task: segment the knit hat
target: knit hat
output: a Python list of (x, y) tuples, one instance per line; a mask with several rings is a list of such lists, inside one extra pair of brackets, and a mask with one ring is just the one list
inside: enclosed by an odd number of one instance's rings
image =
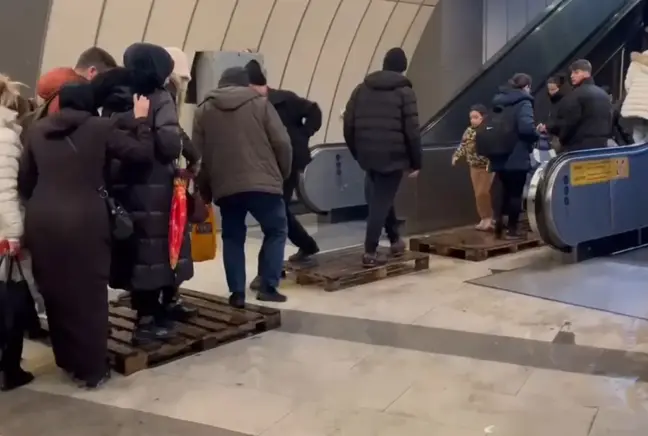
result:
[(220, 88), (231, 86), (246, 87), (250, 85), (248, 73), (245, 68), (241, 67), (230, 67), (223, 72), (219, 81), (218, 86)]
[(406, 71), (408, 66), (408, 62), (407, 57), (404, 51), (399, 47), (394, 47), (387, 51), (383, 61), (383, 70), (387, 71), (391, 71), (399, 73), (402, 73)]
[(44, 100), (48, 100), (53, 99), (48, 106), (48, 113), (54, 113), (59, 111), (59, 100), (57, 95), (64, 84), (69, 83), (82, 83), (86, 82), (86, 79), (76, 73), (73, 68), (62, 67), (52, 69), (38, 79), (36, 90), (38, 95)]
[(252, 60), (246, 64), (245, 68), (248, 74), (250, 83), (251, 85), (262, 86), (267, 86), (267, 80), (264, 73), (262, 68), (258, 61)]

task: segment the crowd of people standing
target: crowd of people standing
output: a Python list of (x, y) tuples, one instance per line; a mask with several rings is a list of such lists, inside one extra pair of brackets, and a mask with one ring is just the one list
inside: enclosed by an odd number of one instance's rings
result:
[[(592, 65), (585, 59), (577, 60), (570, 65), (569, 74), (558, 74), (547, 80), (546, 89), (550, 103), (548, 112), (541, 123), (536, 118), (532, 93), (532, 77), (523, 73), (515, 74), (506, 85), (501, 87), (490, 104), (490, 109), (480, 104), (473, 106), (469, 113), (470, 124), (463, 136), (461, 143), (451, 159), (454, 166), (460, 158), (465, 158), (469, 166), (480, 222), (475, 226), (478, 231), (493, 231), (498, 238), (517, 239), (525, 236), (519, 227), (519, 219), (523, 206), (523, 191), (532, 167), (532, 153), (539, 144), (546, 144), (553, 154), (641, 142), (645, 142), (644, 130), (648, 122), (648, 110), (643, 101), (648, 94), (648, 54), (633, 53), (625, 84), (626, 97), (622, 104), (614, 102), (609, 88), (597, 86), (592, 76)], [(487, 129), (494, 131), (502, 129), (499, 141), (510, 144), (505, 153), (489, 153), (480, 142), (480, 136), (485, 139)], [(625, 126), (626, 121), (634, 126), (631, 135)], [(496, 118), (502, 121), (501, 126), (492, 124)]]
[[(38, 323), (33, 301), (43, 299), (56, 365), (81, 386), (97, 388), (110, 377), (107, 357), (108, 311), (107, 287), (128, 290), (136, 318), (132, 341), (136, 345), (173, 338), (175, 321), (184, 321), (196, 313), (177, 296), (180, 284), (193, 276), (189, 224), (186, 228), (178, 260), (172, 267), (169, 250), (171, 210), (176, 178), (192, 179), (195, 190), (189, 193), (189, 209), (215, 204), (220, 208), (223, 255), (231, 306), (244, 309), (246, 300), (245, 242), (247, 213), (258, 221), (264, 234), (256, 277), (250, 285), (261, 301), (284, 302), (287, 298), (278, 291), (287, 238), (299, 249), (289, 260), (309, 264), (320, 247), (288, 209), (300, 175), (311, 160), (308, 141), (321, 127), (322, 115), (318, 105), (289, 91), (270, 88), (260, 63), (225, 69), (217, 86), (199, 103), (190, 136), (179, 125), (179, 114), (191, 74), (187, 59), (180, 50), (139, 42), (125, 49), (121, 67), (108, 52), (94, 46), (82, 53), (75, 67), (57, 67), (45, 73), (37, 82), (38, 103), (22, 95), (24, 86), (2, 75), (0, 84), (0, 237), (6, 244), (3, 260), (10, 263), (5, 285), (14, 302), (3, 301), (3, 316), (13, 309), (11, 327), (0, 329), (2, 390), (10, 390), (29, 383), (34, 377), (20, 367), (23, 332)], [(367, 191), (370, 213), (363, 265), (370, 268), (385, 261), (376, 252), (382, 226), (386, 228), (392, 244), (391, 254), (397, 256), (404, 252), (392, 205), (402, 174), (417, 175), (421, 158), (416, 101), (409, 81), (403, 75), (408, 62), (401, 48), (388, 51), (382, 70), (368, 76), (355, 90), (347, 106), (343, 130), (353, 154), (367, 172)], [(11, 282), (26, 282), (33, 293), (12, 292)]]

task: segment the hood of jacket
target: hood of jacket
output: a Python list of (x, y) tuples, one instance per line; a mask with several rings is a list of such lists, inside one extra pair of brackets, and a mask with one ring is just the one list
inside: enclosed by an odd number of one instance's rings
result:
[(133, 73), (133, 91), (146, 95), (150, 94), (156, 89), (162, 88), (174, 69), (174, 61), (169, 52), (162, 47), (148, 43), (135, 43), (128, 47), (124, 53), (123, 60), (124, 66)]
[(298, 97), (291, 91), (268, 88), (267, 97), (271, 104), (277, 105), (294, 99)]
[(65, 108), (54, 114), (50, 115), (38, 121), (36, 125), (43, 133), (48, 138), (62, 138), (72, 133), (83, 123), (94, 115), (89, 112), (81, 111), (74, 109)]
[(21, 128), (17, 121), (18, 116), (17, 112), (8, 108), (4, 106), (0, 106), (0, 127), (5, 127), (13, 129), (15, 132), (17, 128), (17, 133), (20, 133)]
[(248, 102), (257, 98), (263, 98), (257, 91), (249, 87), (231, 86), (221, 87), (208, 93), (203, 103), (212, 105), (217, 108), (224, 111), (231, 111), (236, 110)]
[(495, 96), (492, 102), (493, 106), (498, 106), (505, 107), (515, 105), (525, 100), (533, 102), (534, 98), (528, 93), (520, 89), (515, 89), (508, 87), (501, 87), (499, 91)]
[(570, 85), (566, 83), (561, 86), (560, 87), (558, 91), (553, 95), (549, 95), (549, 99), (551, 103), (555, 104), (562, 100), (572, 89), (571, 85)]
[(644, 73), (648, 73), (648, 51), (644, 51), (643, 53), (636, 52), (632, 52), (630, 56), (632, 64), (633, 63), (634, 63), (639, 66)]
[(364, 83), (369, 88), (380, 90), (392, 90), (405, 87), (412, 87), (410, 80), (402, 74), (395, 72), (382, 70), (384, 71), (377, 71), (370, 74), (365, 78)]

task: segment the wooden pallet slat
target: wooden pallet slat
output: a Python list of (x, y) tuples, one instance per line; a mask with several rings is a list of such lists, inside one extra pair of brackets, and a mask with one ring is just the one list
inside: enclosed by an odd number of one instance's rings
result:
[[(156, 342), (141, 346), (132, 345), (132, 337), (135, 326), (136, 314), (130, 307), (130, 300), (127, 295), (110, 304), (109, 313), (110, 335), (108, 339), (109, 360), (114, 370), (122, 374), (127, 375), (199, 352), (205, 351), (235, 340), (276, 328), (281, 325), (280, 310), (250, 304), (244, 309), (235, 309), (230, 307), (226, 298), (210, 295), (195, 291), (180, 289), (180, 295), (187, 304), (198, 309), (198, 314), (184, 323), (175, 323), (176, 337), (166, 342)], [(47, 321), (42, 326), (47, 329)]]
[(423, 253), (436, 254), (441, 256), (452, 257), (473, 261), (482, 261), (492, 257), (513, 253), (526, 249), (538, 247), (544, 244), (539, 236), (531, 232), (527, 232), (525, 236), (519, 239), (506, 240), (495, 238), (494, 233), (479, 231), (471, 227), (462, 227), (430, 234), (426, 236), (413, 238), (410, 241), (410, 250)]
[(429, 255), (413, 252), (406, 252), (403, 256), (395, 257), (388, 257), (387, 264), (371, 268), (364, 268), (361, 262), (363, 251), (362, 247), (357, 246), (341, 250), (337, 250), (316, 255), (313, 264), (309, 266), (299, 265), (294, 265), (287, 261), (285, 269), (294, 275), (296, 283), (302, 285), (314, 285), (322, 288), (326, 291), (335, 291), (388, 278), (422, 270), (429, 269)]

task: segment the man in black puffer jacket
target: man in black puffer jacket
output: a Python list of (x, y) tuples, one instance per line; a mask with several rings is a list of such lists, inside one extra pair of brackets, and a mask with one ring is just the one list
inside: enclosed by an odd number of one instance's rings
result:
[(410, 177), (416, 177), (421, 167), (421, 145), (416, 97), (410, 82), (403, 74), (407, 67), (407, 57), (401, 48), (392, 48), (387, 53), (383, 62), (383, 70), (369, 74), (362, 83), (355, 88), (347, 104), (344, 114), (344, 137), (350, 151), (361, 167), (366, 173), (365, 194), (369, 210), (365, 240), (365, 253), (363, 257), (363, 266), (368, 267), (383, 264), (387, 261), (376, 253), (383, 226), (391, 242), (391, 253), (395, 256), (403, 255), (406, 246), (400, 237), (396, 215), (393, 205), (403, 174), (407, 172)]

